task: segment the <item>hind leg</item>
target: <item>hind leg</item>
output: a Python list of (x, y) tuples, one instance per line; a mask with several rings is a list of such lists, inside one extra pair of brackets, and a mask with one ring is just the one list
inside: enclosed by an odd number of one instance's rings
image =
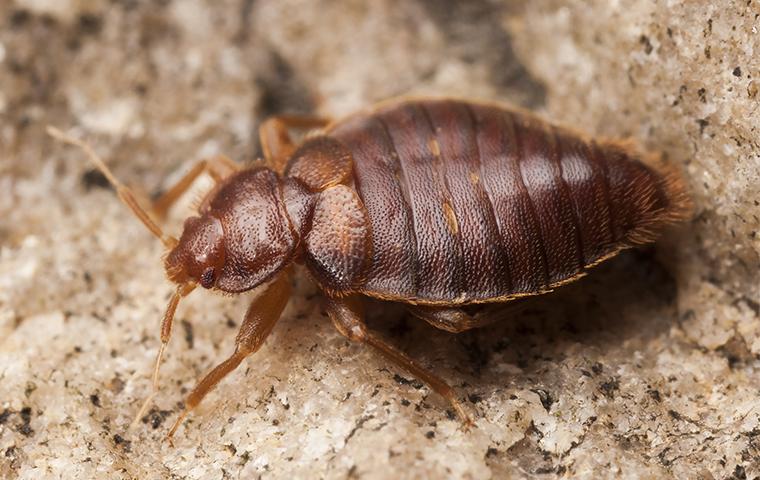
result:
[(460, 333), (467, 330), (484, 326), (499, 320), (508, 315), (514, 315), (523, 309), (528, 304), (529, 298), (513, 300), (506, 303), (477, 306), (479, 310), (475, 312), (469, 312), (461, 307), (440, 307), (416, 305), (407, 307), (408, 311), (415, 316), (424, 320), (437, 328), (454, 333)]
[(392, 346), (368, 330), (364, 321), (364, 314), (361, 302), (355, 297), (347, 298), (328, 298), (327, 312), (337, 330), (349, 340), (371, 346), (386, 359), (408, 371), (427, 384), (436, 392), (449, 402), (466, 428), (470, 427), (473, 423), (471, 419), (457, 398), (454, 389), (438, 376), (425, 368), (401, 351)]

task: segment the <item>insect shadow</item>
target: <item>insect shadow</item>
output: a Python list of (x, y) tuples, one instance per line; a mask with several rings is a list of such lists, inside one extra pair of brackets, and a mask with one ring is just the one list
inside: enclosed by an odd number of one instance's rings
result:
[[(655, 256), (654, 248), (627, 251), (591, 272), (588, 276), (573, 284), (562, 287), (548, 295), (537, 296), (513, 313), (507, 312), (493, 324), (455, 335), (442, 331), (396, 309), (387, 309), (370, 321), (376, 328), (428, 364), (435, 364), (438, 371), (452, 379), (456, 377), (471, 401), (517, 384), (533, 387), (542, 377), (535, 374), (549, 362), (555, 364), (562, 363), (578, 345), (589, 351), (588, 372), (599, 369), (596, 358), (623, 348), (630, 349), (632, 345), (644, 345), (647, 341), (667, 331), (676, 320), (675, 308), (676, 292), (675, 280)], [(513, 365), (522, 373), (505, 375), (497, 366), (503, 363)]]

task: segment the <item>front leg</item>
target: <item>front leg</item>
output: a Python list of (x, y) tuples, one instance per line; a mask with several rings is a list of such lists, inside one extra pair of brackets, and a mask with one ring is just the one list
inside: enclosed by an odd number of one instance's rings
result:
[(290, 275), (284, 271), (262, 294), (251, 303), (236, 338), (236, 347), (234, 353), (226, 360), (218, 365), (202, 379), (188, 396), (185, 402), (185, 407), (167, 435), (167, 439), (171, 442), (173, 435), (184, 419), (222, 379), (230, 373), (249, 355), (255, 352), (261, 347), (276, 323), (285, 307), (290, 296)]
[(364, 314), (361, 302), (357, 297), (346, 297), (344, 298), (328, 298), (327, 307), (327, 312), (339, 332), (351, 341), (362, 343), (372, 347), (387, 359), (406, 370), (429, 385), (433, 390), (445, 398), (451, 405), (466, 427), (470, 427), (473, 423), (471, 419), (457, 398), (454, 389), (438, 376), (423, 367), (404, 353), (384, 341), (368, 330), (364, 321)]
[(188, 172), (170, 188), (159, 197), (153, 204), (153, 211), (162, 218), (165, 217), (169, 209), (179, 198), (183, 194), (190, 188), (193, 183), (201, 174), (205, 172), (209, 174), (217, 185), (231, 175), (240, 170), (240, 166), (224, 155), (218, 155), (210, 158), (201, 160)]

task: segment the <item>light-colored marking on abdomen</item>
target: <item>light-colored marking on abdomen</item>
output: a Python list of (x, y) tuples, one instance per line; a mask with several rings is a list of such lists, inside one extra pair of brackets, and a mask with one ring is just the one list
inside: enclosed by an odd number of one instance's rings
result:
[(448, 201), (444, 201), (443, 208), (447, 224), (449, 228), (454, 235), (458, 234), (459, 229), (458, 228), (458, 222), (454, 211), (452, 207)]
[(441, 153), (439, 144), (435, 138), (431, 138), (428, 142), (428, 147), (431, 152), (436, 158), (440, 157)]

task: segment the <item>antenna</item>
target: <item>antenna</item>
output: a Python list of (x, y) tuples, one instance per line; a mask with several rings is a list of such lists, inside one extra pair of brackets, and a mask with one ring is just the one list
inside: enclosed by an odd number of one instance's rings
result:
[(189, 283), (179, 285), (170, 300), (163, 318), (161, 330), (161, 344), (155, 360), (152, 382), (152, 393), (146, 398), (135, 417), (129, 428), (133, 429), (144, 415), (158, 392), (159, 388), (159, 372), (163, 354), (170, 339), (175, 312), (180, 299), (192, 292), (197, 285)]
[(108, 180), (116, 190), (117, 194), (123, 203), (130, 208), (137, 217), (147, 228), (153, 235), (160, 239), (163, 244), (168, 248), (172, 248), (178, 243), (174, 237), (164, 234), (160, 227), (152, 220), (146, 210), (141, 207), (135, 198), (131, 190), (119, 182), (104, 162), (94, 151), (91, 146), (82, 140), (67, 134), (52, 126), (48, 126), (46, 130), (49, 135), (58, 140), (68, 144), (76, 146), (82, 149), (87, 156), (98, 169)]

